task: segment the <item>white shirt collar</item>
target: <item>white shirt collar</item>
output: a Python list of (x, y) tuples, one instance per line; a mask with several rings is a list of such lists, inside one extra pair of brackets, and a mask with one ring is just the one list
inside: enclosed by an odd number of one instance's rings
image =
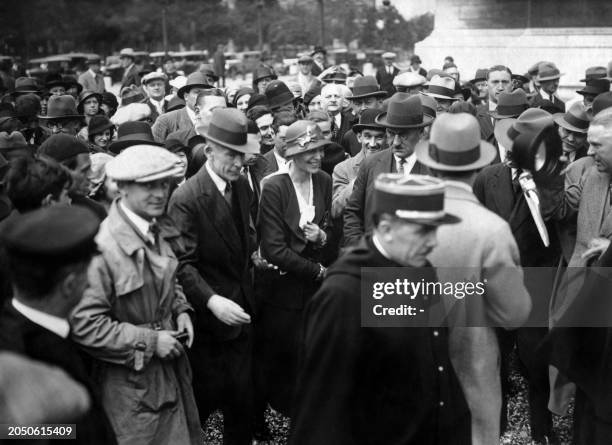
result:
[(287, 167), (288, 161), (282, 157), (274, 150), (273, 153), (276, 159), (279, 171), (286, 171), (287, 169)]
[(552, 96), (547, 93), (542, 89), (539, 90), (541, 97), (545, 100), (552, 101)]
[(149, 239), (150, 229), (151, 224), (154, 223), (154, 220), (150, 222), (141, 217), (131, 210), (120, 200), (118, 204), (121, 208), (121, 209), (125, 214), (128, 219), (133, 223), (141, 234), (145, 237)]
[[(413, 153), (411, 155), (406, 158), (405, 157), (406, 162), (404, 166), (404, 174), (407, 175), (411, 173), (415, 165), (417, 160), (416, 155), (417, 154)], [(399, 173), (400, 167), (400, 157), (394, 154), (394, 158), (396, 163), (396, 169)]]
[(151, 103), (152, 103), (158, 112), (159, 114), (163, 114), (163, 107), (165, 99), (165, 98), (160, 99), (162, 100), (156, 100), (151, 97), (149, 99)]
[(185, 106), (185, 109), (194, 127), (197, 127), (197, 118), (194, 110), (193, 110), (187, 106)]
[(375, 247), (384, 257), (391, 261), (393, 261), (388, 252), (384, 249), (382, 245), (378, 239), (376, 234), (375, 232), (372, 236), (372, 240)]
[(488, 110), (491, 111), (495, 111), (497, 107), (497, 103), (490, 100), (488, 102)]
[(15, 309), (30, 321), (48, 330), (65, 339), (69, 336), (70, 327), (67, 320), (38, 310), (30, 307), (13, 298), (12, 300), (12, 304)]
[(216, 187), (217, 187), (222, 196), (226, 193), (225, 192), (227, 186), (227, 182), (213, 171), (208, 162), (205, 162), (205, 167), (207, 170)]
[(342, 118), (342, 114), (340, 110), (334, 117), (335, 123), (337, 128), (339, 129), (341, 126)]

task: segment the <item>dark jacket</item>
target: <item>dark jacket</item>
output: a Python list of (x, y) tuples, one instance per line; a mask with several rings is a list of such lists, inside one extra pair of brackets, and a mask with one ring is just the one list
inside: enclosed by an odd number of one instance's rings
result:
[[(157, 110), (157, 109), (153, 104), (150, 99), (149, 97), (144, 103), (148, 105), (151, 111), (151, 114), (149, 118), (150, 122), (154, 123), (159, 115), (160, 115)], [(164, 99), (162, 107), (162, 111), (165, 113), (167, 111), (168, 101)]]
[(132, 85), (141, 86), (141, 78), (138, 73), (138, 69), (136, 65), (132, 64), (126, 72), (124, 69), (124, 73), (122, 79), (122, 83), (120, 89)]
[[(373, 202), (372, 198), (374, 185), (374, 181), (380, 173), (392, 173), (397, 172), (395, 160), (392, 149), (388, 148), (367, 158), (361, 165), (353, 189), (351, 196), (346, 204), (344, 216), (344, 228), (345, 246), (353, 245), (357, 243), (364, 233), (370, 232), (372, 226), (371, 216), (372, 214)], [(416, 174), (428, 174), (429, 171), (427, 167), (417, 161), (411, 173)]]
[(209, 299), (214, 293), (232, 300), (243, 307), (246, 312), (250, 312), (254, 306), (250, 256), (256, 249), (254, 228), (250, 223), (250, 209), (252, 194), (246, 179), (241, 176), (232, 184), (235, 215), (226, 202), (214, 183), (204, 165), (200, 171), (175, 190), (170, 200), (168, 214), (175, 222), (182, 235), (182, 245), (174, 246), (179, 262), (178, 276), (188, 300), (193, 306), (196, 312), (197, 336), (225, 340), (236, 338), (242, 330), (242, 326), (229, 326), (218, 320), (206, 306)]
[[(417, 445), (471, 444), (469, 411), (449, 358), (447, 330), (443, 328), (365, 328), (361, 326), (361, 267), (400, 267), (377, 252), (369, 237), (342, 257), (330, 268), (322, 286), (306, 306), (304, 318), (304, 344), (299, 373), (297, 396), (292, 421), (290, 445), (324, 444), (345, 445)], [(431, 278), (435, 281), (435, 272), (431, 269)]]
[[(288, 275), (282, 279), (286, 286), (278, 286), (266, 297), (270, 303), (282, 307), (299, 309), (304, 307), (305, 299), (310, 297), (301, 283), (314, 282), (320, 271), (319, 263), (325, 263), (329, 253), (326, 248), (320, 248), (307, 241), (299, 226), (300, 216), (299, 207), (294, 187), (287, 173), (272, 176), (266, 180), (262, 191), (258, 227), (261, 238), (261, 252), (264, 258)], [(332, 182), (330, 176), (320, 171), (312, 175), (315, 213), (313, 222), (326, 232), (328, 238), (326, 246), (330, 246), (332, 239), (331, 212)], [(297, 285), (292, 288), (291, 283)]]
[(91, 378), (91, 374), (81, 354), (73, 342), (63, 338), (29, 320), (13, 308), (9, 300), (0, 317), (0, 350), (10, 350), (36, 360), (61, 368), (74, 379), (85, 386), (88, 390), (92, 399), (92, 405), (89, 411), (80, 419), (75, 419), (77, 434), (77, 440), (55, 441), (53, 443), (80, 444), (98, 444), (103, 445), (116, 443), (115, 435), (102, 406), (101, 399)]
[(396, 91), (395, 86), (394, 88), (393, 83), (394, 78), (398, 75), (400, 71), (397, 67), (393, 66), (393, 75), (390, 75), (387, 71), (387, 65), (379, 68), (376, 73), (376, 79), (379, 85), (381, 90), (387, 91), (387, 97), (392, 96)]

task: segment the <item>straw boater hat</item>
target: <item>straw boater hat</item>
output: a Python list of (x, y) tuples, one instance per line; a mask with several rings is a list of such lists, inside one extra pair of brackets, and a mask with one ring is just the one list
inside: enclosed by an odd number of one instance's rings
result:
[(525, 111), (517, 118), (510, 118), (497, 121), (494, 130), (495, 139), (504, 147), (507, 149), (511, 148), (514, 140), (518, 134), (538, 131), (545, 127), (553, 124), (553, 119), (552, 115), (543, 109), (535, 108), (530, 108)]
[(587, 133), (590, 124), (590, 120), (587, 114), (587, 110), (582, 102), (577, 102), (572, 104), (566, 113), (558, 113), (553, 116), (553, 120), (558, 125), (570, 131), (581, 133)]
[(415, 148), (416, 158), (423, 164), (436, 170), (460, 172), (477, 170), (491, 164), (497, 154), (497, 149), (491, 144), (481, 139), (480, 134), (480, 127), (476, 118), (470, 114), (464, 113), (453, 114), (449, 113), (444, 113), (436, 119), (431, 129), (429, 140), (420, 141)]
[(307, 152), (329, 144), (329, 141), (324, 138), (321, 129), (315, 122), (306, 120), (299, 120), (290, 125), (287, 129), (286, 134), (286, 146), (285, 157), (289, 158), (295, 155)]
[(427, 89), (424, 93), (429, 96), (436, 98), (450, 100), (459, 100), (455, 97), (455, 80), (451, 77), (443, 77), (438, 75), (434, 75), (429, 82)]
[(387, 128), (398, 129), (404, 129), (419, 128), (431, 125), (434, 119), (430, 116), (424, 115), (421, 101), (418, 96), (405, 93), (397, 93), (393, 95), (388, 103), (387, 112), (383, 113), (376, 118), (375, 122)]
[(495, 119), (516, 118), (529, 107), (529, 104), (526, 92), (522, 89), (517, 89), (510, 93), (503, 92), (499, 94), (497, 108), (488, 114)]
[(248, 120), (242, 112), (234, 108), (218, 108), (213, 111), (208, 130), (204, 135), (206, 139), (226, 148), (247, 154), (258, 154), (260, 150), (260, 146), (256, 136), (252, 134), (248, 134)]
[(462, 220), (455, 215), (444, 212), (444, 204), (445, 186), (443, 180), (423, 175), (406, 175), (399, 173), (383, 173), (378, 175), (374, 182), (373, 205), (372, 213), (368, 216), (388, 214), (409, 222), (431, 226), (435, 226), (458, 223)]
[(385, 97), (387, 94), (387, 92), (381, 90), (374, 76), (363, 76), (355, 79), (352, 90), (352, 95), (347, 96), (346, 99), (351, 100), (368, 98), (369, 97)]

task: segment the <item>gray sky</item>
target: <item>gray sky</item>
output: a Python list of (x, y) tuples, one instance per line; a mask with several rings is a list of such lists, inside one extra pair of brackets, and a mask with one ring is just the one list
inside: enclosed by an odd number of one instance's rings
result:
[[(391, 2), (396, 8), (404, 17), (405, 19), (409, 19), (414, 16), (423, 14), (429, 11), (433, 12), (435, 8), (436, 0), (391, 0)], [(376, 0), (378, 6), (382, 6), (382, 0)]]

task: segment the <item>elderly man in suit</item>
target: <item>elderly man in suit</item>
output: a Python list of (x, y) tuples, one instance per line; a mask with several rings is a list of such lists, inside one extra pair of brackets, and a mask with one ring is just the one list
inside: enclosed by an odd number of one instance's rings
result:
[(373, 222), (367, 216), (371, 214), (373, 185), (375, 179), (380, 173), (427, 174), (427, 168), (418, 162), (414, 153), (414, 147), (425, 135), (425, 128), (433, 123), (433, 118), (424, 114), (421, 101), (418, 96), (412, 96), (406, 93), (397, 93), (391, 99), (388, 105), (388, 111), (378, 116), (374, 121), (386, 128), (386, 140), (388, 148), (371, 156), (362, 163), (355, 181), (352, 193), (345, 207), (344, 222), (344, 229), (345, 245), (349, 246), (356, 243), (364, 233), (370, 232)]
[(81, 298), (87, 286), (87, 268), (96, 251), (94, 239), (99, 227), (100, 220), (89, 210), (76, 206), (59, 205), (37, 210), (16, 217), (2, 230), (2, 242), (8, 265), (13, 288), (13, 296), (0, 317), (0, 350), (9, 350), (62, 369), (72, 378), (86, 387), (92, 402), (91, 407), (83, 416), (75, 420), (77, 431), (76, 444), (112, 444), (117, 442), (81, 352), (69, 338), (70, 332), (69, 315)]
[[(499, 443), (502, 400), (499, 363), (500, 353), (494, 327), (517, 327), (526, 320), (531, 308), (531, 300), (524, 285), (517, 244), (506, 221), (480, 204), (472, 191), (472, 184), (479, 170), (490, 164), (497, 151), (493, 145), (480, 139), (480, 131), (477, 120), (467, 113), (453, 114), (446, 113), (437, 118), (432, 127), (429, 141), (420, 141), (415, 150), (418, 160), (430, 168), (432, 174), (446, 182), (445, 209), (459, 216), (462, 221), (452, 226), (441, 226), (438, 231), (438, 243), (429, 257), (433, 265), (437, 267), (440, 280), (444, 282), (460, 282), (483, 281), (487, 283), (485, 299), (456, 300), (453, 296), (445, 300), (448, 312), (453, 314), (449, 338), (450, 356), (464, 391), (472, 416), (472, 445), (482, 445)], [(477, 146), (477, 157), (472, 154)]]
[(92, 58), (87, 60), (88, 70), (83, 73), (79, 76), (78, 81), (83, 87), (84, 90), (91, 91), (95, 93), (101, 94), (105, 92), (105, 87), (104, 78), (100, 72), (100, 58)]
[(195, 109), (198, 95), (206, 91), (215, 87), (209, 84), (207, 78), (203, 73), (196, 71), (188, 76), (186, 84), (178, 90), (177, 96), (185, 101), (185, 107), (160, 115), (155, 122), (152, 127), (153, 134), (156, 141), (164, 143), (169, 134), (179, 130), (187, 130), (196, 127), (197, 119)]
[(392, 96), (395, 92), (395, 88), (393, 85), (393, 81), (395, 77), (399, 74), (400, 70), (394, 65), (396, 54), (392, 52), (387, 52), (382, 55), (383, 62), (384, 60), (384, 65), (379, 68), (376, 73), (376, 79), (382, 90), (387, 91), (387, 97)]
[[(552, 219), (555, 215), (555, 204), (546, 204), (543, 198), (542, 215), (550, 235), (550, 243), (548, 247), (544, 246), (537, 227), (533, 219), (519, 181), (522, 171), (510, 156), (509, 161), (488, 166), (479, 173), (475, 180), (473, 187), (474, 193), (482, 204), (508, 222), (519, 249), (521, 266), (525, 267), (556, 268), (561, 256), (561, 248)], [(543, 327), (518, 328), (514, 333), (498, 332), (502, 354), (502, 388), (504, 396), (507, 396), (507, 358), (516, 341), (519, 358), (525, 367), (528, 384), (528, 393), (531, 418), (530, 422), (532, 438), (537, 443), (557, 443), (548, 406), (549, 393), (548, 364), (545, 357), (538, 353), (537, 349), (548, 330)], [(512, 131), (507, 132), (511, 142), (503, 144), (510, 147), (511, 153), (516, 135), (540, 131), (554, 126), (553, 117), (545, 110), (529, 108), (511, 125)], [(542, 277), (538, 280), (526, 280), (526, 284), (532, 299), (533, 313), (537, 314), (546, 313), (552, 288), (552, 276), (549, 280)], [(502, 434), (505, 428), (505, 409), (502, 407)]]
[(196, 310), (196, 339), (191, 354), (194, 371), (194, 389), (202, 423), (217, 409), (221, 409), (224, 416), (224, 444), (250, 444), (252, 432), (252, 337), (251, 318), (254, 308), (253, 294), (252, 261), (257, 262), (255, 234), (249, 211), (253, 195), (248, 182), (241, 174), (245, 155), (259, 153), (259, 144), (254, 135), (247, 134), (247, 118), (238, 109), (218, 109), (213, 112), (211, 121), (205, 136), (207, 140), (206, 152), (207, 160), (203, 167), (173, 193), (169, 207), (169, 213), (182, 235), (182, 240), (174, 247), (180, 261), (179, 276), (189, 300)]
[(496, 110), (498, 102), (498, 97), (503, 93), (510, 93), (512, 89), (511, 71), (506, 67), (502, 65), (495, 65), (489, 69), (486, 75), (486, 79), (488, 92), (488, 101), (477, 107), (477, 117), (481, 130), (481, 138), (493, 144), (495, 139), (494, 134), (494, 129), (495, 119), (490, 115)]
[(362, 111), (358, 125), (354, 125), (352, 131), (354, 131), (357, 139), (361, 145), (361, 150), (353, 157), (341, 162), (334, 167), (333, 173), (332, 218), (341, 218), (347, 202), (352, 193), (354, 184), (361, 164), (368, 157), (383, 150), (386, 146), (386, 136), (385, 127), (375, 122), (375, 118), (384, 112), (380, 109), (374, 108), (370, 108)]

